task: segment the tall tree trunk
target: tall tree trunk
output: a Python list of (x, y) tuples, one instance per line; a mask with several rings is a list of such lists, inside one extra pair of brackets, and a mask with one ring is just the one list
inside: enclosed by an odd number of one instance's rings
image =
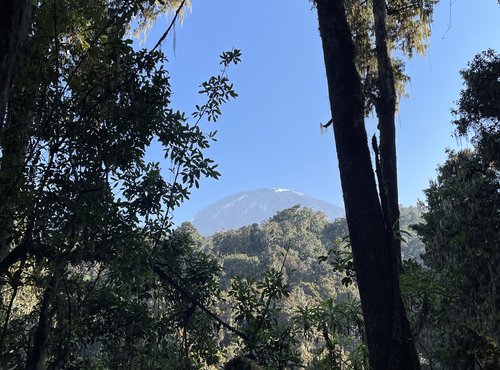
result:
[[(0, 4), (0, 147), (1, 151), (0, 162), (0, 260), (7, 254), (12, 237), (13, 213), (13, 205), (17, 196), (22, 177), (25, 144), (27, 140), (23, 119), (27, 118), (14, 117), (8, 113), (8, 107), (12, 100), (11, 92), (14, 82), (16, 67), (20, 62), (20, 56), (27, 33), (31, 18), (31, 2), (27, 0), (3, 0)], [(25, 109), (19, 116), (25, 116)]]
[(397, 263), (394, 257), (393, 245), (389, 238), (373, 172), (364, 120), (364, 97), (362, 91), (361, 80), (355, 64), (355, 47), (347, 19), (343, 0), (316, 0), (320, 33), (322, 40), (337, 153), (347, 219), (357, 279), (362, 305), (371, 368), (375, 370), (398, 369), (418, 369), (419, 365), (412, 338), (402, 330), (407, 320), (401, 301)]
[(10, 97), (11, 88), (14, 81), (15, 67), (16, 63), (27, 33), (29, 22), (31, 17), (30, 6), (31, 2), (27, 0), (3, 0), (0, 4), (0, 139), (1, 141), (2, 129), (4, 124), (6, 108)]
[[(0, 265), (4, 263), (4, 258), (8, 255), (15, 238), (14, 228), (15, 222), (16, 207), (21, 193), (21, 189), (25, 182), (25, 173), (26, 151), (29, 139), (27, 129), (30, 111), (28, 102), (23, 108), (16, 112), (12, 111), (7, 112), (6, 124), (3, 130), (3, 135), (0, 141), (1, 154), (0, 159)], [(0, 266), (0, 274), (4, 273), (4, 269)], [(13, 104), (11, 99), (9, 105)], [(17, 105), (23, 107), (19, 103)]]

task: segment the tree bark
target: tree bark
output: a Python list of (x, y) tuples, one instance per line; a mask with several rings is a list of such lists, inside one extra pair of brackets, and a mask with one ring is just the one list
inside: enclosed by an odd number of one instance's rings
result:
[(30, 18), (30, 1), (24, 0), (3, 0), (0, 6), (0, 142), (2, 135), (2, 129), (4, 124), (6, 108), (10, 97), (10, 92), (14, 81), (15, 67), (16, 63), (27, 33)]
[[(1, 2), (0, 9), (0, 147), (1, 151), (0, 162), (0, 260), (7, 254), (12, 237), (13, 211), (13, 205), (19, 189), (19, 185), (22, 181), (22, 175), (24, 160), (24, 147), (27, 139), (25, 134), (24, 123), (19, 121), (19, 117), (14, 117), (8, 114), (8, 107), (11, 101), (16, 67), (20, 61), (20, 56), (27, 33), (31, 17), (31, 2), (26, 0), (6, 0)], [(17, 116), (25, 116), (24, 111)]]
[(395, 80), (387, 43), (387, 13), (385, 0), (373, 0), (374, 28), (375, 34), (378, 76), (377, 84), (379, 93), (375, 106), (378, 118), (378, 126), (380, 133), (380, 157), (381, 183), (379, 183), (379, 190), (381, 197), (385, 202), (382, 206), (389, 240), (393, 243), (394, 255), (398, 262), (399, 267), (401, 267), (401, 253), (400, 240), (394, 237), (394, 232), (398, 233), (399, 227), (399, 215), (397, 169), (395, 118), (396, 102)]
[(418, 369), (419, 365), (412, 339), (402, 328), (408, 323), (400, 295), (398, 270), (392, 243), (389, 239), (385, 220), (380, 201), (372, 165), (364, 122), (364, 99), (360, 77), (355, 64), (355, 46), (352, 39), (352, 33), (348, 23), (343, 0), (317, 0), (318, 21), (323, 47), (334, 133), (342, 187), (356, 274), (362, 305), (371, 368), (375, 370), (398, 369)]
[[(399, 234), (399, 210), (397, 172), (396, 135), (395, 120), (396, 102), (397, 98), (395, 86), (395, 79), (388, 45), (387, 26), (387, 9), (385, 0), (372, 0), (378, 73), (378, 85), (379, 95), (375, 105), (378, 118), (378, 125), (380, 133), (380, 159), (381, 185), (379, 182), (379, 191), (381, 200), (385, 200), (386, 204), (382, 207), (384, 214), (388, 244), (391, 248), (391, 253), (394, 278), (394, 290), (398, 293), (394, 300), (395, 312), (392, 337), (394, 341), (398, 342), (396, 347), (404, 349), (408, 354), (409, 363), (404, 365), (407, 369), (419, 369), (419, 362), (414, 343), (404, 339), (412, 337), (411, 329), (405, 313), (405, 309), (400, 296), (399, 274), (402, 270), (401, 253), (401, 240), (394, 235)], [(390, 362), (398, 363), (398, 359), (389, 358)]]
[(46, 367), (46, 363), (47, 343), (49, 328), (51, 314), (50, 311), (50, 307), (57, 292), (61, 272), (57, 266), (56, 270), (53, 274), (45, 290), (41, 304), (38, 324), (36, 328), (32, 347), (27, 359), (26, 370), (44, 370)]

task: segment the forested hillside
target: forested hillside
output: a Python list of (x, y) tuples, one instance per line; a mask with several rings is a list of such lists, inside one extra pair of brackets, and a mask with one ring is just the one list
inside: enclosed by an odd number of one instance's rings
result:
[[(341, 252), (347, 254), (336, 257), (349, 259), (349, 241), (346, 221), (344, 217), (328, 222), (325, 214), (297, 206), (280, 212), (261, 225), (253, 224), (234, 230), (217, 233), (207, 238), (197, 237), (204, 251), (217, 257), (222, 263), (224, 273), (222, 280), (224, 284), (237, 275), (259, 278), (270, 268), (280, 269), (283, 263), (283, 274), (290, 286), (308, 288), (308, 294), (312, 298), (324, 299), (341, 292), (343, 274), (334, 274), (334, 268), (328, 264), (334, 262), (336, 254)], [(413, 259), (420, 262), (424, 247), (421, 241), (409, 227), (421, 221), (421, 210), (416, 207), (401, 207), (401, 223), (404, 241), (402, 248), (403, 259)], [(186, 223), (181, 226), (181, 230), (188, 230), (193, 227)], [(323, 260), (323, 256), (329, 258)]]

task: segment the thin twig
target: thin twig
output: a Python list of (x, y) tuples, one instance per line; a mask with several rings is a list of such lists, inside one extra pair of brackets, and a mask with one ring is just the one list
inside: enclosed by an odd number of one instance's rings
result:
[(441, 39), (445, 39), (446, 36), (451, 29), (452, 17), (452, 2), (453, 1), (449, 0), (449, 17), (448, 24), (447, 28), (445, 32), (441, 38)]
[(160, 38), (155, 45), (151, 50), (152, 53), (154, 51), (158, 48), (168, 35), (170, 31), (174, 25), (181, 11), (184, 6), (186, 0), (183, 0), (176, 11), (176, 12), (168, 28), (167, 29)]

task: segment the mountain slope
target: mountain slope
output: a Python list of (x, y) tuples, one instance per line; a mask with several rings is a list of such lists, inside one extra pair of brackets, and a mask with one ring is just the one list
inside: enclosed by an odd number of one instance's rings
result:
[(330, 221), (336, 218), (344, 216), (344, 210), (336, 205), (286, 189), (258, 189), (230, 195), (209, 205), (196, 214), (192, 222), (201, 234), (208, 235), (218, 231), (234, 229), (255, 223), (260, 223), (276, 214), (276, 212), (298, 205), (311, 208), (318, 211), (325, 213)]

